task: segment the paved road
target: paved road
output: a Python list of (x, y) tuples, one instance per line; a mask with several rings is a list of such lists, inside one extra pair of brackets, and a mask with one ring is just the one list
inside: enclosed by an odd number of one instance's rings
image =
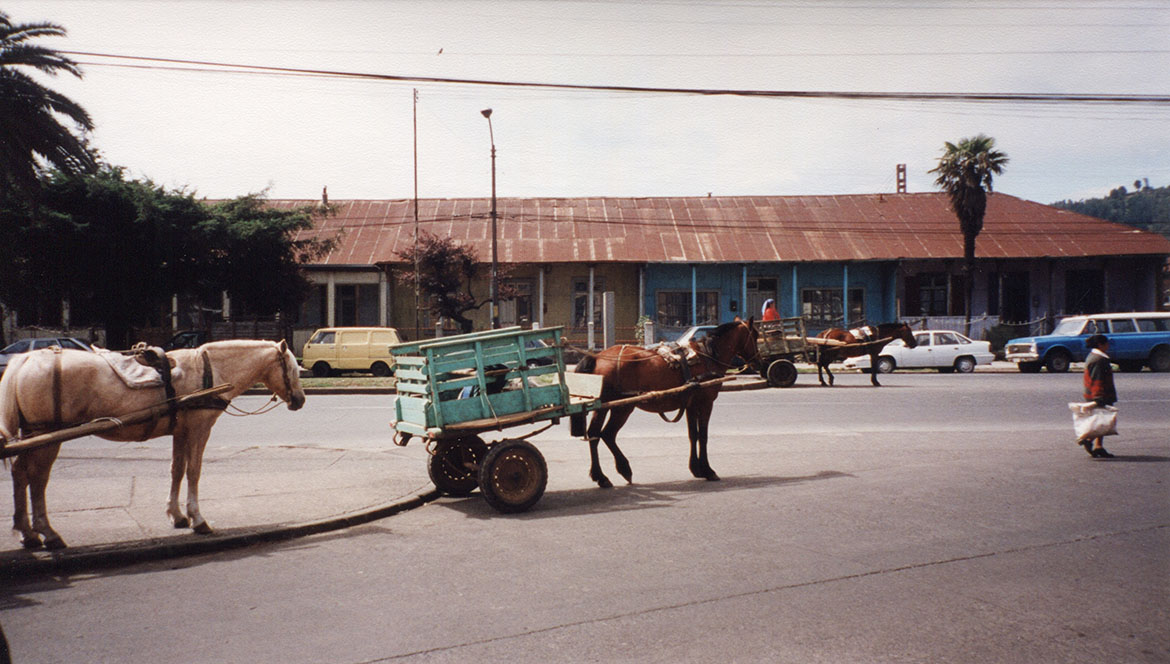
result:
[[(1169, 382), (1163, 374), (1118, 375), (1123, 435), (1110, 444), (1119, 459), (1095, 462), (1072, 444), (1066, 403), (1078, 393), (1079, 375), (901, 375), (883, 376), (884, 389), (868, 388), (865, 376), (843, 375), (837, 388), (800, 387), (723, 395), (713, 420), (712, 464), (725, 479), (713, 484), (688, 478), (682, 424), (668, 425), (647, 414), (635, 415), (623, 440), (637, 483), (606, 491), (590, 486), (585, 448), (560, 426), (536, 438), (551, 467), (548, 493), (532, 513), (499, 517), (478, 497), (446, 499), (374, 524), (277, 545), (9, 586), (0, 591), (0, 616), (19, 662), (101, 661), (118, 662), (627, 661), (832, 662), (1163, 662), (1170, 659), (1170, 481)], [(226, 423), (216, 432), (221, 474), (231, 472), (231, 448), (304, 451), (354, 448), (367, 464), (385, 463), (384, 455), (418, 455), (420, 447), (387, 452), (374, 438), (385, 427), (384, 401), (376, 397), (322, 397), (310, 401), (305, 419), (286, 412)], [(289, 487), (270, 496), (275, 501), (298, 492)]]

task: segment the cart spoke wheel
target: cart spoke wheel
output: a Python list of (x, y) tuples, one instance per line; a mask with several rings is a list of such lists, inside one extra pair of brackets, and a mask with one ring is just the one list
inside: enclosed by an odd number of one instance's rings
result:
[(479, 473), (480, 488), (487, 502), (498, 511), (505, 513), (523, 512), (531, 508), (542, 496), (547, 483), (547, 465), (541, 453), (531, 444), (521, 440), (504, 440), (494, 445), (487, 454)]
[(476, 435), (455, 440), (439, 441), (428, 461), (428, 473), (436, 488), (447, 495), (460, 497), (470, 495), (478, 485), (478, 470), (487, 455), (487, 447), (483, 440)]

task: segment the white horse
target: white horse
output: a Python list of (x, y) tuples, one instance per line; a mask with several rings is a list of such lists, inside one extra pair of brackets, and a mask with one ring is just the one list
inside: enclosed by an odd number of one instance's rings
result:
[[(174, 393), (180, 397), (213, 385), (231, 384), (231, 389), (219, 396), (141, 424), (128, 424), (97, 435), (114, 441), (140, 441), (170, 434), (173, 438), (170, 494), (166, 512), (176, 528), (192, 527), (196, 533), (207, 534), (212, 530), (198, 509), (198, 488), (202, 459), (210, 431), (229, 401), (257, 383), (262, 383), (295, 411), (305, 404), (296, 359), (283, 341), (234, 340), (209, 343), (194, 349), (173, 350), (165, 355), (171, 361)], [(158, 404), (166, 399), (164, 387), (131, 389), (98, 354), (74, 350), (42, 349), (15, 357), (0, 380), (0, 449), (6, 441), (103, 418), (114, 418)], [(66, 545), (49, 524), (44, 494), (60, 443), (21, 452), (12, 465), (14, 497), (14, 528), (21, 533), (25, 548), (61, 549)], [(178, 495), (184, 473), (187, 479), (186, 515), (180, 508)], [(26, 490), (32, 501), (33, 521), (29, 523)]]

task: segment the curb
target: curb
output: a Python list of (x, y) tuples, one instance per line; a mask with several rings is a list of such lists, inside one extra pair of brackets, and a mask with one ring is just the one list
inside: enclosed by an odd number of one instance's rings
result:
[(0, 563), (0, 580), (73, 573), (231, 550), (259, 544), (283, 541), (361, 525), (420, 507), (439, 498), (441, 494), (437, 489), (391, 504), (356, 513), (263, 530), (211, 536), (190, 535), (179, 541), (165, 541), (151, 540), (84, 547), (53, 552), (27, 552)]

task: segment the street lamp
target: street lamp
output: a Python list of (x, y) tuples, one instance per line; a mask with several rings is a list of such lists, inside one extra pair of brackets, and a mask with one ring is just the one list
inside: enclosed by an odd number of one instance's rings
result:
[(492, 193), (491, 206), (491, 233), (492, 237), (491, 254), (490, 295), (491, 303), (491, 329), (499, 329), (498, 288), (497, 220), (496, 181), (496, 149), (494, 143), (494, 137), (491, 120), (492, 109), (488, 108), (480, 112), (488, 120), (489, 130), (489, 136), (491, 143)]

